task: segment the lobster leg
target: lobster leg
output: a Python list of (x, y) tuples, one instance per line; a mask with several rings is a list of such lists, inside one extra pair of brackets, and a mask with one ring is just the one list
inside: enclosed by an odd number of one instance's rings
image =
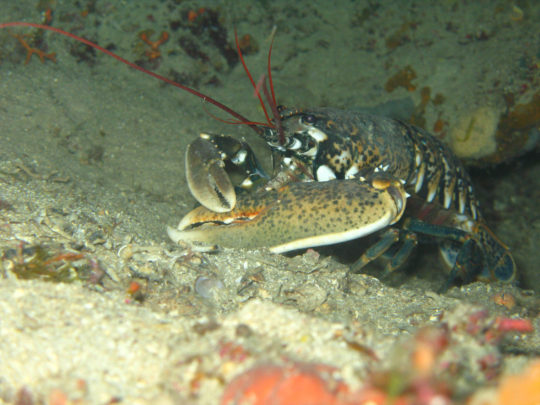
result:
[(482, 246), (485, 253), (485, 257), (489, 271), (487, 274), (483, 274), (481, 275), (492, 280), (497, 280), (505, 282), (511, 282), (514, 280), (516, 273), (516, 265), (508, 247), (494, 235), (492, 231), (485, 225), (480, 222), (473, 227), (472, 237), (478, 244)]
[(401, 232), (406, 234), (400, 238), (401, 245), (397, 251), (390, 260), (387, 264), (386, 268), (386, 272), (390, 273), (394, 271), (403, 265), (410, 255), (418, 243), (416, 234), (412, 232)]
[(353, 273), (358, 273), (361, 269), (374, 260), (378, 258), (382, 255), (399, 240), (399, 235), (400, 231), (394, 228), (390, 228), (382, 234), (379, 240), (368, 248), (356, 262), (351, 267)]
[[(480, 251), (478, 244), (472, 239), (467, 239), (460, 247), (455, 256), (455, 260), (446, 281), (438, 292), (443, 293), (447, 291), (454, 284), (457, 279), (461, 279), (465, 284), (473, 281), (478, 277), (480, 277), (488, 271), (487, 264), (485, 258), (485, 252)], [(446, 247), (442, 247), (442, 249), (453, 249), (450, 245)]]
[(453, 262), (449, 278), (441, 290), (445, 291), (453, 282), (459, 276), (463, 281), (468, 282), (476, 278), (494, 281), (511, 282), (515, 279), (516, 267), (508, 247), (498, 240), (486, 226), (480, 223), (475, 223), (468, 231), (454, 227), (429, 224), (416, 219), (409, 219), (404, 223), (404, 228), (410, 231), (424, 234), (460, 243), (460, 247), (456, 255), (451, 251), (455, 250), (454, 244), (447, 246), (446, 257), (456, 257), (449, 260)]
[(382, 234), (379, 240), (368, 248), (356, 262), (351, 267), (353, 273), (358, 273), (364, 267), (372, 261), (380, 257), (389, 258), (385, 270), (386, 275), (391, 273), (404, 264), (417, 244), (417, 238), (415, 233), (395, 228), (390, 228)]

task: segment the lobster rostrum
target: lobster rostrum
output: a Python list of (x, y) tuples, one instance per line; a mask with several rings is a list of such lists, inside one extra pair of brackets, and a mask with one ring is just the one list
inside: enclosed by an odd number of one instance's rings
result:
[[(205, 242), (230, 247), (258, 248), (264, 246), (277, 253), (347, 241), (376, 233), (380, 234), (379, 240), (366, 250), (354, 266), (355, 271), (384, 254), (389, 257), (388, 270), (394, 270), (403, 264), (419, 240), (419, 235), (438, 241), (443, 256), (451, 269), (445, 289), (457, 279), (467, 282), (477, 278), (510, 282), (515, 278), (516, 268), (508, 247), (493, 234), (483, 221), (470, 179), (462, 164), (444, 144), (425, 131), (401, 121), (356, 112), (324, 108), (307, 110), (278, 107), (273, 90), (270, 64), (271, 46), (268, 56), (268, 77), (271, 93), (267, 90), (265, 78), (256, 84), (248, 70), (237, 43), (239, 57), (260, 101), (266, 116), (266, 123), (254, 122), (208, 96), (134, 64), (104, 48), (85, 39), (51, 26), (22, 22), (0, 23), (0, 28), (26, 26), (53, 31), (84, 43), (136, 69), (175, 86), (205, 100), (233, 116), (237, 123), (248, 125), (263, 138), (278, 159), (272, 177), (265, 172), (247, 143), (224, 135), (202, 134), (188, 146), (185, 156), (187, 182), (192, 194), (202, 205), (186, 215), (176, 228), (168, 228), (169, 237), (176, 242)], [(239, 189), (234, 187), (225, 168), (227, 162), (242, 169), (246, 176)], [(269, 117), (259, 89), (261, 88), (274, 118)]]

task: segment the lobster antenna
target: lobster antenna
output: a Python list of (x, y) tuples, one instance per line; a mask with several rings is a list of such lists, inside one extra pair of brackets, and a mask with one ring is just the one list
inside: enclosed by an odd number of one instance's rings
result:
[(236, 28), (234, 32), (235, 36), (235, 40), (237, 48), (237, 52), (238, 54), (244, 69), (252, 85), (259, 100), (261, 106), (264, 112), (266, 118), (269, 125), (272, 125), (271, 121), (267, 112), (267, 110), (260, 93), (258, 90), (258, 87), (253, 78), (246, 64), (242, 54), (238, 38)]
[(268, 101), (271, 107), (274, 118), (275, 124), (278, 134), (279, 143), (282, 145), (285, 143), (285, 136), (284, 131), (278, 110), (277, 105), (274, 89), (272, 78), (271, 69), (271, 56), (276, 30), (275, 26), (271, 34), (271, 40), (268, 55), (268, 60), (267, 64), (269, 85), (271, 93), (272, 98), (270, 101), (270, 96), (268, 95), (268, 91), (264, 82), (263, 90)]
[(270, 38), (270, 45), (269, 49), (267, 66), (268, 70), (268, 76), (270, 89), (272, 96), (272, 100), (274, 105), (277, 106), (274, 90), (271, 69), (271, 56), (273, 45), (274, 40), (277, 29), (277, 26), (274, 26), (271, 33)]
[(89, 46), (111, 57), (132, 68), (190, 93), (213, 105), (249, 126), (259, 135), (263, 135), (263, 129), (252, 122), (240, 114), (216, 100), (198, 91), (180, 83), (174, 81), (156, 73), (137, 65), (97, 44), (90, 41), (84, 38), (58, 28), (42, 24), (27, 22), (9, 22), (5, 23), (0, 23), (0, 29), (19, 26), (31, 27), (51, 31), (70, 38)]
[[(266, 77), (263, 73), (257, 84), (255, 82), (244, 60), (240, 47), (236, 29), (235, 32), (235, 39), (238, 53), (245, 71), (249, 78), (262, 107), (269, 125), (277, 129), (278, 135), (279, 143), (283, 145), (285, 141), (285, 137), (283, 128), (277, 107), (271, 73), (271, 55), (274, 37), (275, 37), (276, 28), (274, 27), (271, 34), (271, 41), (269, 49), (267, 66), (268, 70), (268, 76), (271, 92), (271, 97), (266, 85)], [(275, 124), (273, 124), (269, 117), (265, 104), (262, 99), (261, 92), (261, 87), (267, 102), (271, 109)]]

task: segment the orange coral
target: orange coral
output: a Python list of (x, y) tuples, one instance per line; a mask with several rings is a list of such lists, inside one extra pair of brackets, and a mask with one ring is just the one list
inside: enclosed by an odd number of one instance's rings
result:
[(410, 28), (414, 27), (415, 23), (406, 22), (401, 25), (401, 27), (387, 38), (385, 42), (387, 48), (392, 50), (405, 43), (409, 41), (410, 39), (407, 34)]
[(412, 80), (416, 79), (416, 73), (410, 65), (408, 65), (388, 79), (385, 85), (385, 89), (388, 93), (393, 91), (399, 87), (404, 87), (409, 91), (413, 91), (416, 89), (416, 85), (412, 84)]
[[(529, 103), (515, 105), (514, 108), (507, 113), (501, 115), (497, 129), (496, 135), (497, 145), (497, 151), (492, 155), (487, 156), (484, 161), (491, 163), (499, 163), (510, 159), (520, 155), (535, 146), (530, 136), (530, 129), (540, 126), (540, 92), (536, 92)], [(507, 99), (514, 98), (507, 95)]]
[(44, 13), (44, 20), (45, 18), (44, 24), (49, 24), (53, 21), (52, 20), (53, 13), (51, 8), (47, 8)]
[(191, 23), (193, 23), (199, 16), (203, 14), (206, 10), (204, 7), (202, 7), (198, 9), (200, 10), (189, 10), (187, 16), (188, 21)]
[(439, 116), (437, 120), (435, 122), (433, 126), (433, 132), (437, 133), (435, 134), (439, 134), (443, 131), (445, 124), (445, 123)]
[(516, 105), (514, 109), (507, 114), (501, 117), (499, 128), (501, 131), (505, 131), (525, 130), (539, 124), (540, 122), (540, 92), (537, 92), (529, 103)]
[(163, 31), (160, 38), (156, 41), (151, 41), (148, 36), (148, 32), (142, 32), (139, 36), (141, 40), (150, 46), (150, 49), (145, 52), (146, 56), (151, 60), (161, 57), (161, 52), (159, 48), (163, 43), (167, 42), (169, 38), (169, 34), (167, 32)]
[(48, 54), (41, 50), (36, 48), (31, 47), (28, 43), (24, 38), (25, 35), (15, 34), (11, 33), (11, 35), (19, 41), (22, 46), (26, 49), (27, 53), (26, 57), (25, 64), (29, 63), (33, 54), (35, 54), (39, 57), (41, 62), (44, 63), (46, 58), (56, 63), (56, 54), (53, 52)]
[(196, 12), (193, 10), (189, 10), (187, 17), (189, 22), (193, 22), (198, 16), (197, 12)]

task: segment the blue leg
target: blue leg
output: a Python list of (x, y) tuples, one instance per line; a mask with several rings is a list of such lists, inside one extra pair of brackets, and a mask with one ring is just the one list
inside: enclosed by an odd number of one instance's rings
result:
[(367, 249), (364, 253), (351, 267), (353, 273), (357, 273), (364, 267), (369, 263), (382, 255), (393, 245), (399, 240), (399, 236), (400, 230), (393, 228), (389, 228), (381, 237), (378, 241)]
[(508, 247), (495, 237), (493, 233), (483, 224), (477, 223), (471, 233), (453, 227), (429, 224), (416, 219), (410, 219), (404, 223), (404, 229), (444, 239), (448, 241), (453, 241), (461, 244), (456, 256), (455, 262), (452, 267), (449, 278), (441, 290), (446, 291), (458, 278), (465, 282), (470, 282), (477, 278), (489, 281), (495, 281), (512, 282), (515, 276), (516, 266)]
[(446, 292), (458, 279), (465, 283), (470, 283), (487, 271), (487, 267), (485, 257), (485, 252), (481, 250), (474, 239), (468, 239), (463, 244), (458, 251), (453, 265), (445, 283), (443, 285), (438, 291), (440, 294)]
[(413, 250), (416, 246), (418, 242), (416, 234), (411, 232), (403, 232), (406, 234), (400, 238), (401, 245), (397, 251), (390, 260), (387, 264), (385, 271), (388, 274), (392, 272), (403, 265), (410, 255)]

